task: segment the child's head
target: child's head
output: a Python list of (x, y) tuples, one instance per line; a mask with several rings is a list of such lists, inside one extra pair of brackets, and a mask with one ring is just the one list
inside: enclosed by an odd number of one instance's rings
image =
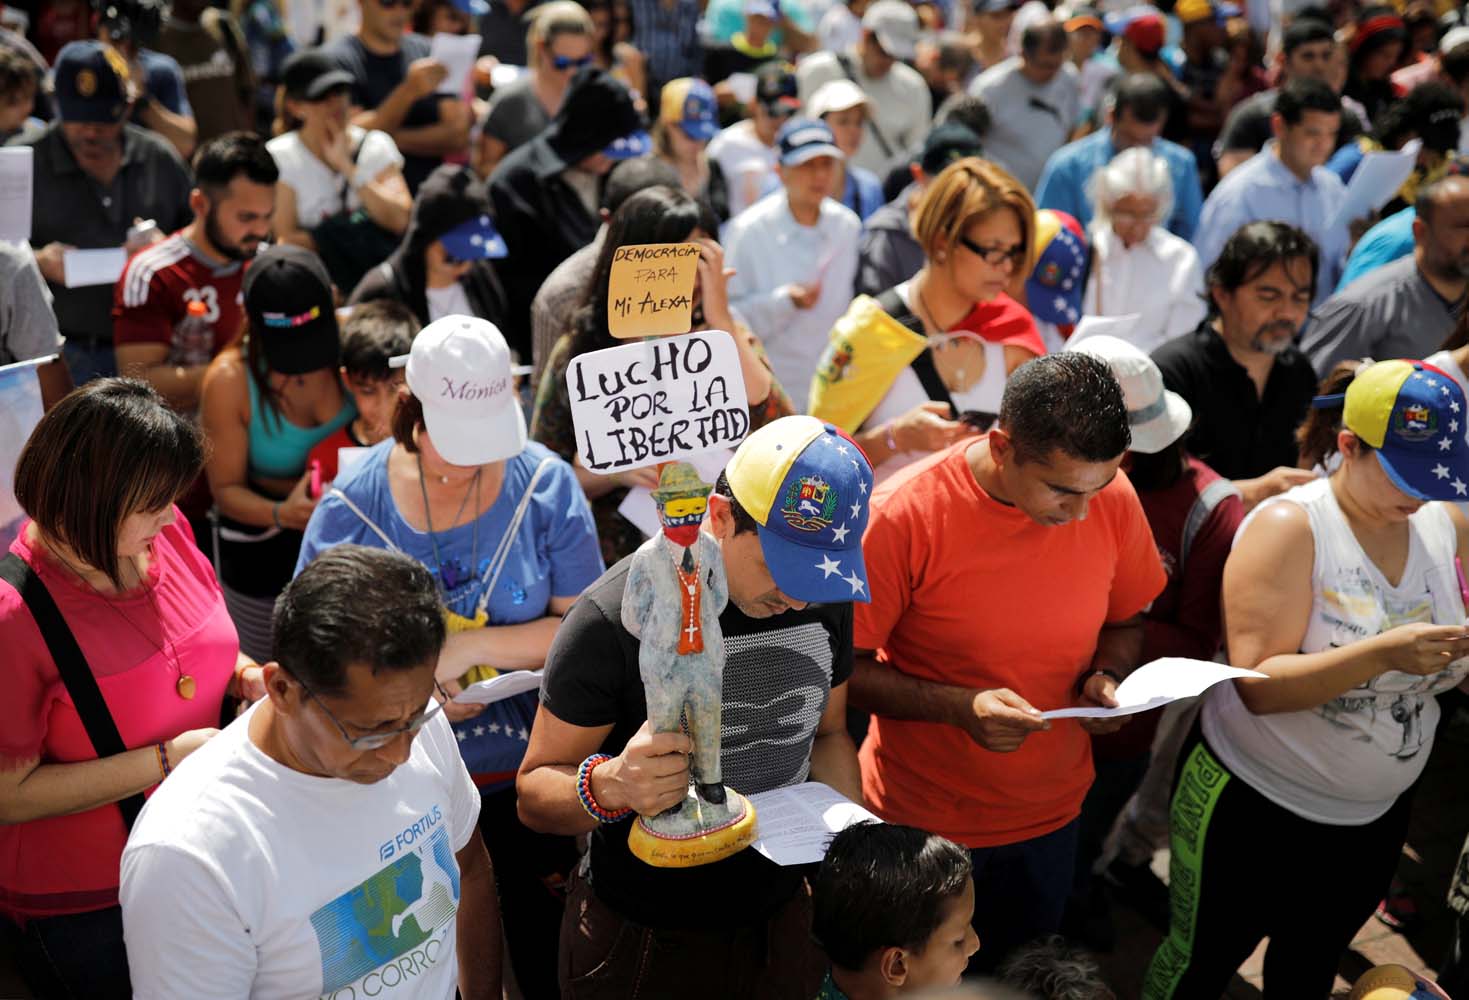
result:
[(908, 826), (869, 822), (851, 826), (835, 836), (817, 875), (813, 891), (813, 933), (835, 967), (865, 976), (895, 992), (957, 984), (979, 942), (970, 924), (975, 906), (971, 859), (965, 848), (934, 834)]
[(388, 437), (397, 398), (397, 389), (404, 381), (403, 369), (390, 368), (390, 358), (410, 353), (412, 340), (421, 327), (412, 312), (404, 304), (391, 300), (377, 300), (354, 307), (342, 330), (342, 375), (354, 395), (366, 444), (374, 444)]

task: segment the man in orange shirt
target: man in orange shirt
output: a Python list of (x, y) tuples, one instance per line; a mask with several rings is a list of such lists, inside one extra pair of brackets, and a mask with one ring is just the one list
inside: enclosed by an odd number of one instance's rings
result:
[(872, 602), (855, 608), (852, 704), (875, 715), (860, 755), (866, 803), (886, 820), (926, 828), (971, 848), (976, 886), (975, 926), (982, 945), (970, 968), (991, 970), (1015, 947), (1058, 928), (1072, 879), (1080, 807), (1093, 777), (1089, 734), (1114, 730), (1125, 718), (1045, 721), (1038, 713), (1075, 704), (1110, 705), (1118, 681), (1137, 665), (1143, 634), (1140, 612), (1160, 593), (1166, 580), (1146, 517), (1120, 466), (1130, 442), (1129, 412), (1108, 366), (1087, 355), (1070, 353), (1039, 358), (1015, 371), (1005, 389), (997, 430), (962, 442), (904, 470), (876, 490), (864, 546)]

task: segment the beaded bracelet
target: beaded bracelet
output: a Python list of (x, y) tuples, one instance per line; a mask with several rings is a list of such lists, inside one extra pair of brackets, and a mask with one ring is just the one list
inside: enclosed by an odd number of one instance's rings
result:
[(591, 754), (579, 765), (577, 775), (577, 792), (580, 803), (587, 814), (600, 823), (616, 822), (630, 816), (633, 811), (630, 807), (613, 812), (605, 809), (596, 802), (591, 789), (591, 774), (596, 767), (612, 759), (608, 754)]
[(170, 774), (172, 769), (168, 757), (165, 745), (161, 742), (155, 745), (155, 750), (162, 776), (162, 778), (166, 778)]

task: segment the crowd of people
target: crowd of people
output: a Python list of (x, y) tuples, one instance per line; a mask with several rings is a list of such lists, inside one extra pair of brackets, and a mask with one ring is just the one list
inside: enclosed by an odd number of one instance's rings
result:
[[(33, 363), (44, 411), (3, 476), (23, 514), (0, 564), (0, 940), (34, 997), (869, 998), (922, 995), (1112, 998), (1090, 954), (1114, 947), (1109, 900), (1126, 897), (1167, 932), (1140, 976), (1145, 1000), (1217, 998), (1263, 940), (1266, 997), (1328, 998), (1343, 954), (1366, 919), (1411, 920), (1395, 878), (1421, 773), (1469, 675), (1469, 60), (1469, 12), (1455, 0), (1157, 0), (336, 0), (53, 0), (0, 7), (0, 141), (29, 163), (29, 241), (0, 241), (0, 366)], [(649, 536), (626, 512), (660, 482), (655, 466), (594, 473), (581, 450), (568, 371), (612, 346), (613, 261), (622, 248), (669, 242), (697, 254), (690, 329), (731, 335), (749, 428), (708, 491), (700, 547), (722, 562), (722, 746), (713, 766), (644, 687), (628, 569)], [(751, 849), (702, 867), (651, 867), (629, 849), (629, 816), (669, 809), (712, 769), (744, 796), (820, 781), (876, 815), (833, 836), (819, 865), (780, 865)], [(1145, 714), (1047, 718), (1049, 709), (1110, 707), (1131, 671), (1172, 656), (1255, 671)], [(1469, 842), (1446, 896), (1460, 919), (1434, 994), (1469, 996)], [(477, 681), (540, 670), (519, 694), (486, 704), (457, 698)], [(798, 490), (820, 494), (820, 517), (793, 514)], [(126, 262), (100, 276), (82, 250)]]

